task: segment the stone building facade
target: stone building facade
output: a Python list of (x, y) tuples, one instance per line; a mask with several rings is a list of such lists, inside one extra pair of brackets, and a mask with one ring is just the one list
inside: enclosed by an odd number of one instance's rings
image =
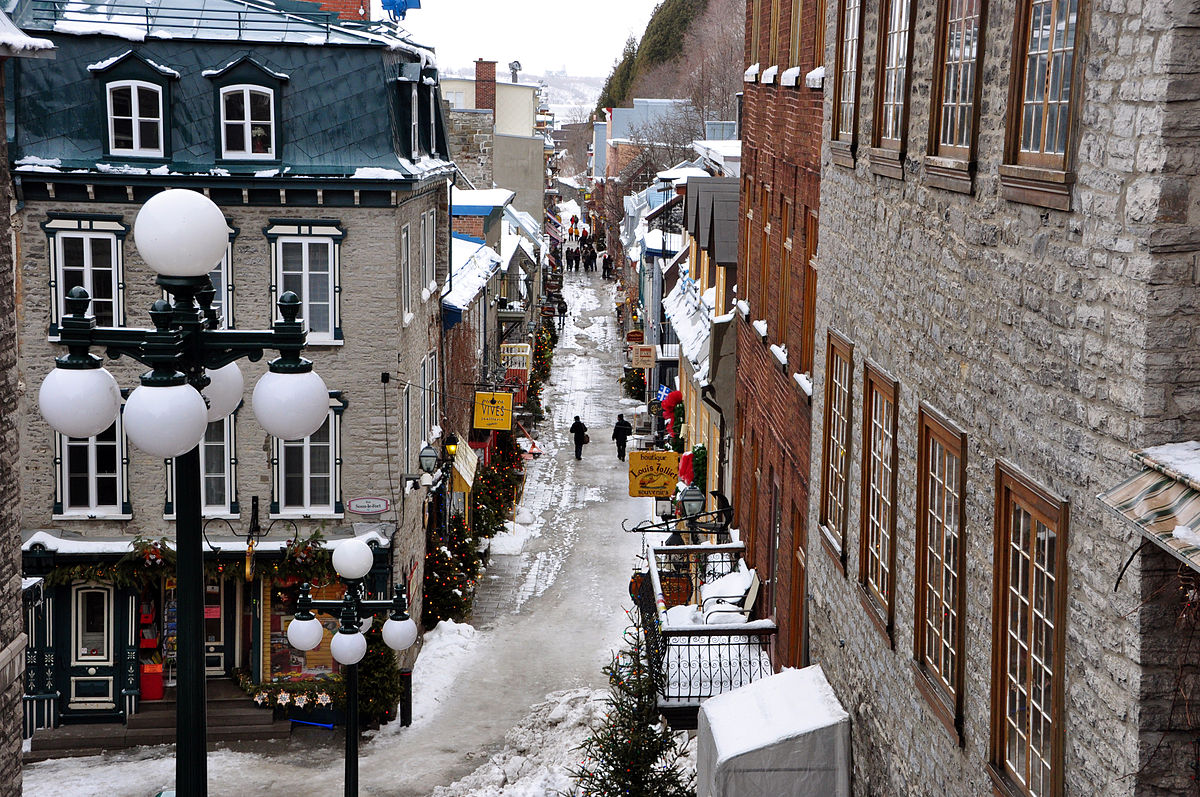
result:
[(1200, 13), (1194, 3), (1160, 0), (1137, 4), (1012, 2), (906, 5), (829, 0), (816, 316), (808, 537), (810, 647), (851, 716), (855, 794), (1149, 795), (1193, 793), (1196, 723), (1193, 598), (1197, 575), (1103, 511), (1095, 496), (1133, 473), (1129, 449), (1200, 436), (1197, 258), (1200, 246), (1197, 126)]
[(490, 188), (493, 184), (494, 124), (493, 111), (474, 109), (452, 109), (447, 104), (448, 136), (451, 158), (460, 173), (469, 183), (456, 182), (456, 187), (481, 189)]
[(736, 299), (736, 413), (733, 501), (737, 524), (747, 544), (749, 563), (757, 569), (765, 585), (759, 605), (760, 616), (772, 616), (780, 629), (771, 653), (775, 667), (807, 664), (805, 590), (810, 414), (811, 343), (816, 279), (809, 256), (815, 251), (820, 181), (819, 142), (823, 96), (820, 92), (782, 74), (805, 74), (814, 68), (817, 57), (815, 17), (801, 3), (786, 4), (773, 26), (758, 3), (747, 3), (747, 76), (744, 88), (742, 127), (742, 171)]

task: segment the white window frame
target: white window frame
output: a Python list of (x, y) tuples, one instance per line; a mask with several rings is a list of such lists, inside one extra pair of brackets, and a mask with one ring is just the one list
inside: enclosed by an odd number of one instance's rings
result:
[[(236, 84), (220, 88), (219, 99), (221, 158), (229, 160), (278, 160), (276, 150), (277, 117), (276, 108), (276, 91), (269, 87), (256, 84)], [(250, 118), (250, 93), (266, 94), (270, 100), (270, 128), (268, 138), (270, 145), (267, 152), (259, 153), (252, 152), (252, 129), (255, 123)], [(243, 93), (246, 120), (227, 120), (226, 115), (226, 97), (236, 93)], [(241, 125), (244, 150), (240, 151), (229, 150), (228, 129), (231, 125)]]
[(414, 161), (420, 156), (419, 139), (419, 109), (418, 92), (417, 83), (411, 84), (411, 98), (410, 109), (411, 113), (410, 124), (410, 152), (411, 156)]
[[(204, 481), (206, 477), (206, 465), (210, 456), (208, 445), (202, 438), (199, 448), (200, 462), (202, 515), (206, 518), (219, 518), (233, 520), (240, 518), (240, 508), (237, 496), (237, 478), (236, 429), (237, 411), (223, 419), (209, 423), (209, 428), (216, 424), (223, 424), (223, 444), (220, 456), (223, 464), (223, 477), (227, 501), (223, 504), (205, 504)], [(175, 499), (174, 458), (165, 461), (166, 467), (166, 501), (163, 519), (174, 520), (176, 516), (174, 503)]]
[(438, 405), (438, 371), (437, 350), (429, 352), (428, 358), (429, 378), (428, 377), (429, 390), (426, 397), (428, 409), (428, 414), (430, 426), (427, 431), (432, 435), (432, 427), (439, 424)]
[[(422, 274), (423, 286), (427, 288), (432, 284), (436, 284), (436, 243), (437, 231), (436, 222), (437, 216), (436, 211), (431, 210), (421, 214), (421, 241)], [(431, 296), (436, 291), (431, 291)]]
[[(57, 339), (58, 324), (65, 313), (65, 291), (63, 243), (67, 238), (80, 238), (85, 240), (104, 239), (109, 240), (113, 258), (113, 268), (111, 277), (112, 315), (111, 326), (123, 326), (125, 322), (124, 301), (125, 284), (124, 277), (123, 240), (129, 228), (114, 217), (103, 216), (52, 215), (42, 226), (48, 237), (49, 267), (49, 281), (52, 293), (50, 339)], [(85, 245), (85, 256), (83, 285), (94, 296), (93, 272), (90, 264), (91, 248)], [(89, 305), (88, 312), (94, 315), (94, 305)]]
[(404, 224), (401, 230), (400, 248), (401, 296), (401, 304), (403, 316), (403, 324), (407, 326), (412, 310), (412, 289), (410, 225)]
[[(271, 242), (271, 252), (273, 264), (273, 282), (270, 287), (270, 301), (276, 321), (280, 316), (276, 302), (280, 294), (286, 290), (283, 283), (283, 245), (292, 243), (315, 244), (324, 243), (330, 245), (329, 292), (329, 327), (315, 330), (311, 324), (309, 302), (306, 291), (300, 292), (301, 306), (300, 317), (305, 321), (308, 332), (307, 343), (327, 346), (344, 344), (341, 326), (341, 242), (345, 235), (338, 221), (298, 221), (273, 218), (265, 233)], [(308, 268), (309, 248), (305, 246), (301, 275), (304, 283), (308, 284)]]
[(232, 261), (232, 244), (227, 246), (225, 256), (208, 272), (216, 292), (213, 298), (212, 306), (217, 312), (220, 318), (218, 329), (230, 329), (235, 327), (233, 299), (234, 295)]
[[(99, 504), (96, 500), (98, 475), (96, 462), (97, 450), (96, 436), (85, 438), (70, 438), (54, 432), (56, 484), (55, 506), (52, 518), (58, 520), (131, 520), (128, 463), (128, 443), (124, 433), (122, 420), (119, 414), (115, 424), (116, 486), (117, 504)], [(70, 488), (69, 455), (71, 448), (79, 448), (87, 446), (89, 491), (90, 498), (87, 506), (70, 507)]]
[[(72, 585), (71, 666), (111, 666), (115, 663), (114, 604), (114, 591), (112, 586), (89, 582)], [(84, 618), (81, 597), (87, 593), (97, 593), (103, 595), (105, 607), (104, 653), (94, 655), (82, 652), (82, 625)], [(76, 698), (72, 695), (72, 702), (95, 702), (97, 698)], [(112, 702), (111, 694), (104, 702)]]
[[(341, 455), (342, 415), (345, 405), (340, 398), (340, 394), (332, 393), (331, 406), (326, 423), (329, 427), (329, 443), (313, 443), (310, 436), (298, 440), (284, 441), (273, 437), (273, 490), (270, 517), (299, 519), (318, 518), (335, 519), (344, 517), (344, 506), (341, 496), (341, 479), (342, 459)], [(328, 446), (330, 455), (329, 492), (329, 503), (313, 504), (310, 499), (310, 480), (311, 450), (314, 445)], [(288, 448), (301, 448), (304, 453), (304, 500), (300, 503), (284, 505), (285, 463), (285, 453)]]
[(403, 436), (404, 466), (406, 471), (412, 467), (413, 463), (411, 453), (411, 430), (410, 426), (411, 412), (411, 385), (406, 383), (403, 389)]
[[(122, 80), (106, 83), (107, 118), (109, 153), (116, 155), (128, 155), (146, 157), (164, 157), (164, 133), (165, 119), (162, 86), (142, 80)], [(133, 147), (116, 147), (116, 135), (115, 128), (116, 116), (113, 105), (113, 91), (127, 87), (130, 92), (132, 135)], [(139, 96), (139, 89), (147, 89), (156, 93), (158, 118), (143, 116)], [(154, 146), (145, 146), (141, 139), (141, 125), (142, 121), (157, 121), (157, 139)]]
[(430, 87), (429, 94), (429, 130), (430, 140), (429, 153), (432, 157), (437, 155), (437, 116), (436, 112), (437, 94), (433, 87)]

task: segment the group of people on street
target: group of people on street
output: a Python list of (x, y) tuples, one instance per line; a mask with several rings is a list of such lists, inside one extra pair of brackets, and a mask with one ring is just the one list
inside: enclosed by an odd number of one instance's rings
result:
[[(611, 439), (615, 441), (618, 459), (624, 462), (628, 438), (633, 434), (632, 424), (624, 418), (623, 414), (618, 414), (612, 433)], [(569, 431), (573, 438), (576, 459), (581, 460), (583, 446), (591, 442), (588, 433), (588, 428), (581, 420), (577, 414)]]

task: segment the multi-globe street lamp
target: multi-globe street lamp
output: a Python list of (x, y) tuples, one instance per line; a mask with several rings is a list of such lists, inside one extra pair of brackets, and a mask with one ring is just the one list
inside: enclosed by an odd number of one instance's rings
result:
[[(84, 287), (73, 287), (65, 296), (58, 343), (68, 348), (39, 388), (39, 408), (50, 426), (65, 437), (86, 438), (103, 432), (121, 415), (127, 437), (137, 447), (155, 456), (175, 459), (178, 634), (176, 793), (182, 797), (207, 795), (205, 675), (203, 643), (204, 582), (199, 449), (207, 424), (229, 415), (242, 401), (244, 378), (235, 361), (244, 358), (257, 362), (267, 348), (280, 352), (253, 389), (253, 412), (266, 432), (286, 440), (302, 439), (318, 430), (328, 415), (328, 389), (309, 361), (299, 355), (307, 342), (299, 297), (289, 290), (278, 299), (279, 318), (270, 330), (224, 330), (212, 305), (215, 294), (209, 275), (225, 254), (229, 232), (222, 211), (202, 193), (172, 188), (153, 196), (140, 210), (134, 224), (134, 240), (143, 260), (158, 274), (156, 282), (172, 299), (155, 301), (148, 312), (155, 328), (99, 327), (88, 309), (91, 299)], [(121, 396), (116, 380), (89, 349), (104, 348), (109, 359), (126, 356), (149, 367), (120, 410)]]
[(375, 562), (371, 546), (359, 539), (353, 538), (339, 542), (332, 555), (333, 567), (346, 586), (342, 601), (311, 599), (311, 586), (307, 582), (301, 586), (294, 618), (287, 628), (287, 638), (292, 647), (305, 651), (315, 649), (323, 639), (324, 627), (314, 614), (313, 609), (337, 615), (341, 624), (329, 643), (331, 655), (342, 667), (346, 693), (345, 765), (344, 797), (358, 795), (359, 680), (358, 665), (367, 652), (367, 641), (363, 632), (371, 628), (374, 612), (391, 611), (381, 630), (383, 641), (391, 650), (404, 651), (413, 645), (417, 637), (417, 626), (407, 613), (406, 598), (403, 586), (396, 584), (392, 601), (365, 599), (365, 579)]

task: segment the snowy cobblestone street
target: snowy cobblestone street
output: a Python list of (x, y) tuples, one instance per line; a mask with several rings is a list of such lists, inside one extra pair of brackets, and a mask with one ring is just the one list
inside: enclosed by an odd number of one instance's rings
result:
[[(489, 795), (545, 795), (567, 785), (564, 767), (577, 763), (573, 752), (602, 703), (606, 681), (601, 671), (627, 623), (627, 580), (641, 548), (641, 538), (621, 531), (621, 520), (644, 517), (642, 502), (627, 497), (626, 474), (608, 438), (616, 414), (627, 401), (619, 398), (620, 346), (612, 311), (613, 287), (597, 275), (571, 276), (564, 290), (571, 312), (555, 355), (554, 371), (545, 396), (548, 416), (536, 432), (543, 454), (529, 465), (525, 490), (514, 533), (495, 539), (488, 569), (481, 575), (473, 627), (449, 624), (429, 635), (414, 673), (414, 723), (409, 729), (390, 725), (362, 742), (360, 793), (401, 797)], [(306, 727), (285, 741), (209, 753), (210, 795), (340, 795), (342, 786), (342, 735)], [(25, 794), (31, 797), (148, 796), (173, 782), (174, 752), (168, 747), (152, 747), (95, 757), (47, 761), (25, 768)], [(576, 463), (566, 430), (576, 414), (589, 424), (592, 442)]]

